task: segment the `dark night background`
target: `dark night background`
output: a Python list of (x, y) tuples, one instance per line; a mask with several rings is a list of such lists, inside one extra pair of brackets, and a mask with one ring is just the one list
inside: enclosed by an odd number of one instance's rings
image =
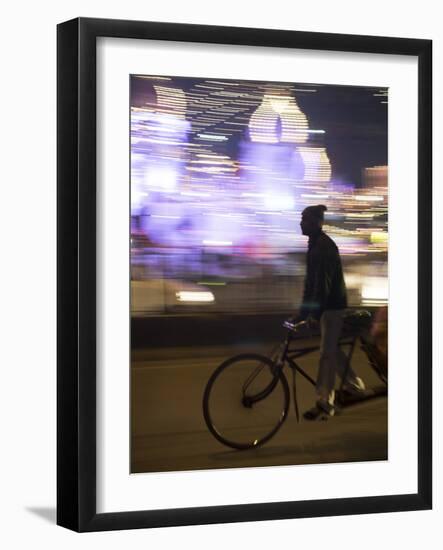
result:
[(373, 93), (379, 93), (379, 89), (347, 86), (320, 86), (315, 94), (304, 94), (297, 98), (300, 107), (308, 117), (313, 128), (323, 128), (326, 132), (324, 142), (330, 159), (333, 172), (332, 177), (359, 185), (361, 181), (361, 171), (363, 167), (388, 164), (387, 151), (387, 104), (380, 104), (380, 97), (375, 97)]

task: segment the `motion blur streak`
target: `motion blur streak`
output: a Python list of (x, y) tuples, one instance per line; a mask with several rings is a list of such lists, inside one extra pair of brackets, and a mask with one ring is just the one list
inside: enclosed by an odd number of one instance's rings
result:
[[(299, 228), (300, 215), (305, 206), (324, 203), (327, 207), (324, 229), (339, 246), (344, 266), (350, 305), (379, 305), (387, 303), (388, 211), (387, 121), (387, 90), (372, 88), (222, 80), (141, 75), (131, 77), (131, 242), (132, 315), (197, 314), (204, 312), (293, 312), (300, 300), (307, 243)], [(210, 293), (201, 282), (212, 285)]]

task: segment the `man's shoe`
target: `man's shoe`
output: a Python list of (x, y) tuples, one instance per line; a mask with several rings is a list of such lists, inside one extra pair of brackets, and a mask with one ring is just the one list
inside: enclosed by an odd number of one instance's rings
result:
[(355, 379), (351, 381), (347, 381), (347, 382), (343, 384), (342, 391), (346, 394), (354, 395), (355, 396), (362, 395), (366, 391), (366, 387), (362, 379), (358, 377), (355, 377)]
[(368, 395), (368, 391), (363, 381), (357, 376), (354, 381), (347, 381), (343, 386), (341, 390), (337, 392), (336, 396), (336, 400), (340, 406), (345, 406), (353, 404), (365, 399)]
[(316, 406), (306, 411), (303, 416), (305, 420), (312, 421), (323, 420), (327, 420), (332, 417), (336, 414), (336, 410), (335, 406), (323, 401), (317, 401)]

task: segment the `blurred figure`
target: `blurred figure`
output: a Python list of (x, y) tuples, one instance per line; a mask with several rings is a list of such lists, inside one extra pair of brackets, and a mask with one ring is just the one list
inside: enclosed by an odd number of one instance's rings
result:
[(374, 322), (372, 327), (371, 334), (373, 336), (375, 344), (382, 353), (387, 357), (388, 349), (388, 342), (387, 337), (388, 333), (387, 322), (387, 306), (383, 306), (385, 307), (380, 307), (375, 315)]
[(365, 387), (364, 383), (347, 365), (347, 357), (338, 345), (343, 323), (343, 313), (347, 306), (347, 297), (341, 262), (338, 249), (333, 240), (323, 232), (324, 213), (327, 209), (325, 205), (309, 206), (303, 211), (300, 225), (303, 234), (309, 237), (306, 272), (303, 300), (297, 321), (306, 321), (310, 324), (319, 321), (321, 334), (320, 359), (316, 388), (317, 398), (316, 405), (304, 413), (305, 420), (318, 420), (335, 414), (335, 390), (334, 392), (336, 373), (342, 378), (347, 376), (343, 383), (343, 390), (351, 393), (364, 391)]
[(387, 379), (388, 359), (388, 309), (386, 305), (377, 310), (371, 330), (371, 335), (376, 351), (376, 357), (377, 363), (382, 373)]

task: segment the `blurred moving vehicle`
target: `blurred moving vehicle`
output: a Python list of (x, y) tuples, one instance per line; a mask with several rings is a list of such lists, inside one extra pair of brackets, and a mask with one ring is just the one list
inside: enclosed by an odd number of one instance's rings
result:
[(132, 316), (141, 316), (153, 314), (173, 312), (199, 312), (208, 310), (215, 302), (214, 294), (204, 286), (173, 279), (151, 279), (147, 280), (131, 280), (131, 312)]

